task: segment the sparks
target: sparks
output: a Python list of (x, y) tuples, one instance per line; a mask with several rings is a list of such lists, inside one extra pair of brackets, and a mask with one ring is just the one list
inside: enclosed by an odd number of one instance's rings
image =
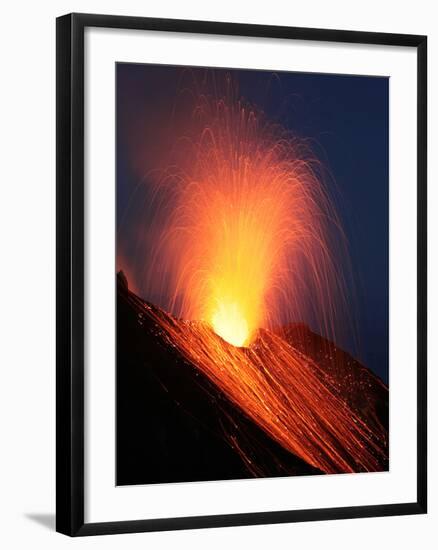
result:
[(278, 326), (292, 320), (317, 319), (320, 333), (336, 340), (335, 316), (340, 311), (347, 312), (343, 273), (338, 269), (337, 254), (345, 256), (343, 235), (337, 215), (322, 183), (320, 163), (312, 155), (308, 145), (268, 120), (256, 107), (236, 98), (236, 91), (230, 88), (222, 98), (214, 99), (201, 96), (194, 112), (192, 127), (185, 138), (176, 142), (173, 162), (154, 181), (153, 199), (148, 207), (147, 216), (153, 220), (150, 241), (152, 261), (145, 274), (144, 289), (146, 295), (168, 296), (164, 307), (180, 318), (207, 321), (223, 339), (236, 345), (250, 345), (257, 328)]

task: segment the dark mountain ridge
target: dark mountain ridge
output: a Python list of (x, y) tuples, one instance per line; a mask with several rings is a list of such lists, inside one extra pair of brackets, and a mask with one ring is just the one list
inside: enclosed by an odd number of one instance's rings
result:
[[(153, 305), (142, 300), (129, 290), (126, 278), (121, 271), (117, 278), (117, 485), (195, 481), (319, 474), (323, 473), (286, 450), (271, 438), (242, 411), (196, 367), (186, 360), (177, 348), (171, 345), (148, 313), (153, 310), (155, 316), (162, 316), (172, 323), (183, 323)], [(318, 365), (318, 375), (366, 421), (375, 423), (387, 430), (387, 413), (388, 391), (385, 385), (370, 371), (334, 345), (311, 331), (304, 325), (285, 326), (280, 331), (283, 338), (300, 352), (312, 358)]]

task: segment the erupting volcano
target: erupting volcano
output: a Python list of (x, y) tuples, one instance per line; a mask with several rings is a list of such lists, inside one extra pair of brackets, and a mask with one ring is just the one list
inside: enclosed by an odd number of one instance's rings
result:
[[(240, 97), (236, 83), (227, 77), (223, 92), (196, 94), (189, 128), (175, 138), (164, 167), (150, 172), (145, 180), (149, 187), (148, 204), (140, 203), (147, 223), (148, 262), (141, 268), (141, 296), (159, 298), (159, 307), (131, 293), (123, 276), (119, 277), (118, 309), (128, 325), (135, 322), (135, 345), (127, 346), (120, 341), (127, 338), (118, 318), (118, 362), (125, 360), (134, 347), (138, 354), (153, 335), (159, 349), (169, 350), (179, 376), (202, 377), (198, 383), (212, 400), (223, 404), (217, 408), (219, 426), (212, 428), (240, 458), (250, 475), (270, 475), (318, 472), (329, 473), (379, 471), (388, 467), (387, 413), (382, 412), (388, 389), (379, 379), (334, 344), (346, 327), (354, 335), (351, 295), (347, 292), (348, 268), (348, 247), (332, 197), (327, 193), (325, 172), (306, 141), (297, 137)], [(152, 368), (167, 394), (173, 395), (176, 402), (185, 398), (183, 388), (175, 388), (157, 363)], [(266, 437), (270, 452), (255, 450)], [(257, 429), (257, 433), (248, 444), (249, 431)], [(291, 459), (278, 459), (282, 452)], [(143, 367), (150, 368), (150, 359)]]
[(225, 340), (237, 346), (248, 346), (260, 327), (272, 328), (291, 319), (300, 320), (314, 314), (323, 333), (335, 337), (334, 320), (338, 308), (345, 310), (344, 291), (344, 274), (337, 269), (336, 255), (346, 253), (345, 242), (337, 215), (322, 184), (319, 164), (304, 141), (296, 139), (279, 126), (268, 121), (261, 111), (237, 98), (229, 83), (226, 97), (214, 100), (202, 95), (194, 111), (192, 133), (177, 141), (174, 163), (156, 177), (154, 197), (147, 214), (158, 219), (152, 243), (151, 266), (146, 272), (145, 295), (158, 294), (168, 295), (167, 309), (180, 318), (205, 321)]

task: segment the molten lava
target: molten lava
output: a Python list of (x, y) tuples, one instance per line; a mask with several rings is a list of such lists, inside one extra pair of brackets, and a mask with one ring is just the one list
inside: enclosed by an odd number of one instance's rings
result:
[(289, 451), (325, 473), (380, 471), (387, 458), (387, 435), (383, 427), (366, 422), (341, 398), (315, 362), (277, 335), (265, 330), (258, 331), (253, 343), (247, 348), (239, 348), (229, 344), (217, 336), (206, 323), (177, 321), (172, 317), (146, 305), (143, 313), (152, 319), (169, 345), (176, 347), (189, 363), (201, 370), (206, 376), (271, 437)]
[(146, 296), (160, 295), (162, 307), (181, 318), (206, 321), (224, 339), (237, 346), (250, 344), (258, 327), (270, 328), (292, 321), (312, 320), (322, 334), (336, 341), (336, 317), (342, 314), (348, 323), (345, 290), (345, 275), (338, 267), (337, 256), (341, 255), (345, 266), (345, 241), (336, 212), (322, 183), (321, 168), (305, 141), (293, 137), (281, 127), (270, 122), (260, 110), (236, 98), (236, 92), (229, 88), (219, 100), (201, 95), (193, 115), (192, 127), (184, 138), (176, 140), (175, 151), (167, 169), (154, 179), (154, 193), (146, 212), (147, 219), (152, 219), (150, 246), (153, 252), (145, 274), (144, 292)]
[(238, 302), (226, 302), (222, 301), (218, 305), (212, 316), (211, 321), (212, 326), (216, 333), (228, 342), (236, 346), (243, 346), (248, 339), (249, 335), (248, 325), (240, 310)]

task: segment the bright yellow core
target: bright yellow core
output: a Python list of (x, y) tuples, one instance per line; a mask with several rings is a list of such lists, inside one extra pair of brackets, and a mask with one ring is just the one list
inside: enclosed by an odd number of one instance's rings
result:
[(238, 306), (235, 302), (228, 303), (230, 302), (223, 303), (222, 301), (218, 306), (211, 319), (212, 325), (215, 332), (225, 340), (235, 346), (243, 346), (248, 338), (249, 334), (248, 325), (246, 320), (243, 316)]

